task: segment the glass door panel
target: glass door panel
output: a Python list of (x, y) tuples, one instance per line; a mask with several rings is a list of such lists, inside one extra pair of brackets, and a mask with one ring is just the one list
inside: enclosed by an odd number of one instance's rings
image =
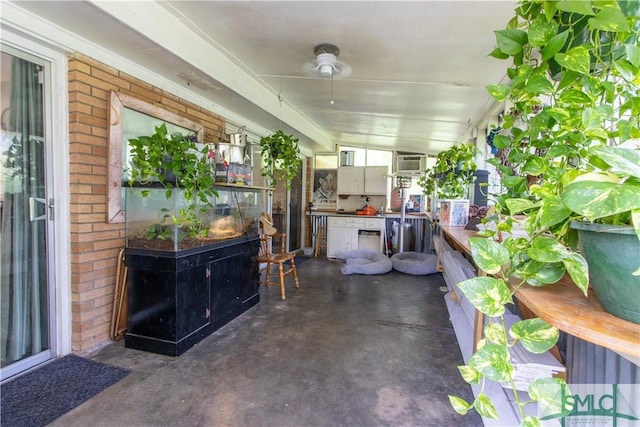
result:
[(0, 188), (0, 348), (2, 379), (10, 376), (12, 371), (9, 367), (22, 364), (21, 370), (30, 367), (25, 361), (34, 360), (42, 361), (50, 357), (51, 335), (47, 251), (47, 216), (49, 207), (46, 189), (45, 145), (44, 66), (12, 54), (3, 46), (1, 61), (1, 76), (2, 88), (0, 100), (1, 117)]

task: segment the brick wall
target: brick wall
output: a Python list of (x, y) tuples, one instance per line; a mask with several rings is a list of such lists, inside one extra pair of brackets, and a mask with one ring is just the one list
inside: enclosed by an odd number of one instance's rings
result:
[(224, 132), (224, 119), (193, 104), (113, 68), (84, 56), (76, 54), (69, 58), (68, 69), (69, 96), (70, 206), (71, 277), (72, 305), (72, 343), (74, 352), (89, 353), (109, 342), (110, 321), (115, 284), (117, 257), (120, 250), (124, 245), (124, 224), (110, 224), (106, 223), (107, 201), (107, 171), (109, 90), (115, 90), (159, 106), (164, 109), (203, 125), (208, 139), (217, 140)]

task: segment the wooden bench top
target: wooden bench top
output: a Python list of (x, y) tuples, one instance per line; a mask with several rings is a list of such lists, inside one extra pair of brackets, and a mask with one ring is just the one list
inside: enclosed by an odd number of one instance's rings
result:
[[(557, 283), (543, 287), (522, 286), (516, 293), (516, 298), (537, 316), (566, 333), (617, 352), (638, 364), (640, 360), (640, 325), (617, 317), (605, 312), (592, 291), (585, 297), (567, 275)], [(460, 227), (440, 226), (444, 236), (454, 248), (470, 255), (469, 237), (473, 237), (477, 232)]]

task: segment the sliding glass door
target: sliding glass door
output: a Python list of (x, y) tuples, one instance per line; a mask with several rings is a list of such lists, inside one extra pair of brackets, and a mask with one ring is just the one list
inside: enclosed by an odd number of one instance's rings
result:
[(1, 375), (3, 379), (52, 357), (53, 301), (49, 277), (50, 236), (52, 201), (48, 196), (47, 185), (46, 137), (47, 63), (9, 47), (2, 46), (1, 59), (1, 81), (2, 87), (0, 101), (1, 112), (0, 189), (0, 337)]

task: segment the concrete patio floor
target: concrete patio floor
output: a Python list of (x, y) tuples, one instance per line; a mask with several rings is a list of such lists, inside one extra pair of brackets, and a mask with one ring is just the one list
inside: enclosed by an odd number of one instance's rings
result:
[(411, 276), (396, 272), (375, 276), (341, 275), (342, 261), (312, 258), (299, 265), (300, 289), (294, 289), (291, 279), (287, 279), (287, 300), (281, 301), (278, 287), (261, 288), (259, 304), (217, 331), (179, 357), (174, 358), (125, 348), (123, 342), (113, 343), (94, 355), (91, 359), (132, 370), (130, 375), (55, 421), (52, 426), (380, 426), (480, 426), (482, 422), (476, 413), (460, 416), (450, 408), (448, 393), (472, 400), (471, 388), (460, 378), (457, 368), (463, 362), (440, 289), (444, 284), (441, 275)]

